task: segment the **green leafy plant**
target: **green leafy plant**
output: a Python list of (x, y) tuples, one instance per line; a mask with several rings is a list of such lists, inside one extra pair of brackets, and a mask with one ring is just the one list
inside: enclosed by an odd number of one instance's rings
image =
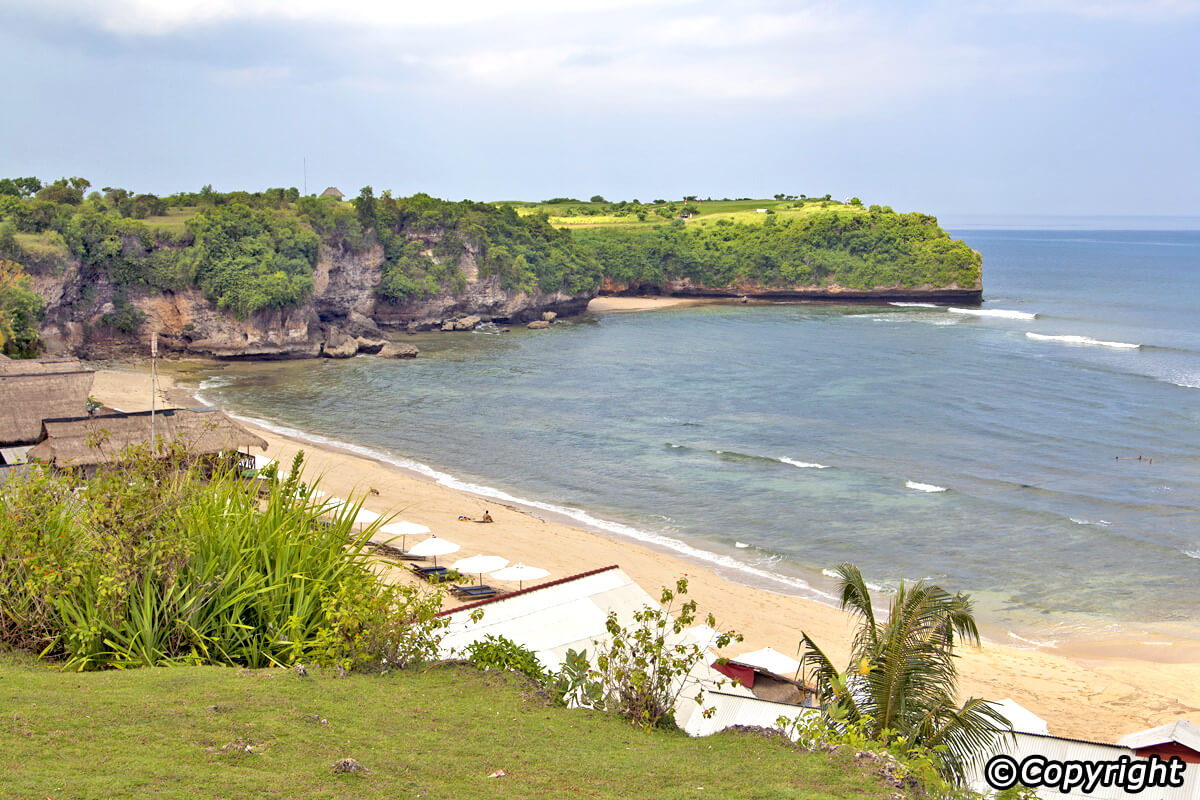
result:
[(546, 685), (551, 678), (535, 653), (503, 636), (495, 636), (488, 634), (484, 639), (475, 641), (467, 646), (465, 654), (471, 663), (483, 670), (496, 669), (517, 672), (527, 676), (540, 685)]
[(303, 456), (299, 454), (286, 481), (272, 483), (265, 497), (259, 498), (259, 482), (245, 482), (233, 466), (193, 459), (182, 444), (160, 446), (154, 456), (147, 447), (131, 449), (90, 478), (38, 468), (8, 480), (0, 497), (0, 644), (36, 652), (76, 670), (186, 663), (235, 664), (253, 667), (290, 664), (303, 660), (336, 662), (351, 668), (401, 667), (434, 657), (445, 620), (438, 617), (441, 595), (383, 583), (372, 573), (367, 543), (382, 520), (357, 533), (354, 529), (359, 500), (333, 508), (315, 499), (317, 492), (301, 480)]
[(558, 671), (550, 675), (546, 685), (555, 701), (561, 705), (595, 708), (600, 706), (604, 699), (604, 688), (598, 679), (598, 674), (591, 669), (586, 650), (580, 651), (568, 649), (563, 663)]
[[(597, 645), (595, 676), (603, 694), (605, 707), (621, 714), (640, 727), (651, 728), (672, 724), (677, 702), (684, 692), (696, 688), (693, 700), (699, 705), (703, 705), (703, 688), (689, 677), (692, 670), (705, 656), (705, 651), (683, 634), (686, 629), (697, 622), (697, 603), (693, 600), (683, 601), (676, 610), (675, 601), (687, 595), (688, 580), (680, 577), (674, 589), (663, 587), (660, 606), (646, 606), (633, 613), (633, 625), (625, 627), (614, 613), (609, 613), (606, 624), (609, 639)], [(713, 646), (719, 649), (742, 639), (740, 634), (730, 632), (718, 634)], [(715, 627), (715, 619), (709, 613), (705, 623)]]

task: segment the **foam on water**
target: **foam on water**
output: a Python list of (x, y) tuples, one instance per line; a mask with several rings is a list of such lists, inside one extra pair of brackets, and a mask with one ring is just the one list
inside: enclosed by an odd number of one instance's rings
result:
[[(228, 416), (263, 428), (282, 435), (334, 447), (415, 472), (449, 488), (502, 502), (533, 508), (569, 518), (587, 527), (673, 551), (693, 560), (741, 573), (767, 583), (767, 588), (808, 597), (828, 603), (834, 602), (835, 597), (799, 578), (756, 567), (728, 556), (702, 549), (676, 538), (599, 518), (583, 510), (519, 497), (497, 488), (466, 481), (417, 461), (392, 455), (383, 451), (311, 433), (258, 418), (238, 415), (226, 411)], [(765, 559), (772, 565), (782, 560), (782, 556)], [(208, 404), (206, 399), (196, 392), (196, 399)]]
[(897, 307), (907, 307), (930, 308), (940, 308), (936, 304), (917, 302), (889, 302), (889, 305)]
[(1033, 340), (1055, 342), (1078, 346), (1098, 346), (1119, 349), (1141, 349), (1141, 344), (1099, 340), (1090, 337), (1075, 335), (1047, 335), (1030, 332), (1026, 332), (1026, 337)]
[(807, 469), (829, 469), (829, 466), (813, 462), (807, 462), (796, 460), (786, 457), (779, 457), (778, 461), (798, 468)]
[(910, 480), (905, 483), (906, 488), (927, 493), (935, 493), (946, 492), (948, 488), (930, 484), (922, 483)]
[(1182, 550), (1183, 554), (1191, 558), (1200, 559), (1200, 549), (1196, 550)]
[(947, 309), (950, 313), (982, 317), (1028, 320), (1036, 319), (1037, 315), (1034, 313), (1002, 309), (969, 309), (963, 308), (951, 307)]
[(1021, 636), (1011, 631), (1005, 631), (1010, 638), (1020, 642), (1023, 646), (1031, 647), (1035, 649), (1044, 647), (1049, 648), (1057, 648), (1057, 640), (1043, 641), (1038, 641)]
[(1070, 516), (1070, 521), (1079, 525), (1085, 525), (1106, 527), (1111, 524), (1109, 521), (1101, 519), (1102, 520), (1093, 521), (1071, 517)]

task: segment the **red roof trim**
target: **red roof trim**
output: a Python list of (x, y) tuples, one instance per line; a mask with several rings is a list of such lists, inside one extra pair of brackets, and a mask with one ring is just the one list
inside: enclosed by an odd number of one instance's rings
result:
[(444, 616), (466, 610), (484, 606), (492, 603), (510, 599), (518, 596), (527, 594), (615, 569), (619, 569), (619, 565), (612, 565), (577, 574), (534, 586), (529, 589), (524, 589), (481, 600), (476, 602), (439, 612), (438, 616)]

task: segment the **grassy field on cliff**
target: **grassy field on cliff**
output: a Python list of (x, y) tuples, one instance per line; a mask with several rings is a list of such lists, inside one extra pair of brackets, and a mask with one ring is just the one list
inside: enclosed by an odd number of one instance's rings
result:
[[(424, 797), (429, 798), (672, 798), (695, 797), (784, 798), (885, 798), (895, 792), (846, 755), (798, 752), (780, 740), (734, 732), (696, 740), (681, 733), (644, 733), (613, 716), (553, 707), (515, 676), (455, 666), (339, 678), (313, 669), (306, 678), (289, 671), (201, 667), (159, 668), (77, 674), (60, 672), (23, 656), (1, 654), (0, 663), (0, 772), (6, 776), (0, 796), (72, 798), (232, 798), (273, 796), (316, 798)], [(334, 775), (332, 765), (341, 758), (356, 758), (365, 771)]]
[(711, 200), (684, 203), (680, 201), (649, 204), (642, 207), (647, 211), (641, 218), (637, 214), (638, 206), (616, 207), (612, 204), (595, 202), (563, 203), (512, 203), (521, 214), (545, 213), (551, 225), (572, 230), (601, 230), (614, 227), (637, 229), (649, 229), (675, 218), (685, 209), (690, 216), (686, 219), (687, 225), (710, 226), (720, 219), (749, 224), (761, 223), (772, 216), (782, 219), (805, 217), (829, 211), (848, 216), (865, 213), (865, 206), (845, 204), (839, 201), (818, 199), (796, 200), (744, 199), (740, 200)]

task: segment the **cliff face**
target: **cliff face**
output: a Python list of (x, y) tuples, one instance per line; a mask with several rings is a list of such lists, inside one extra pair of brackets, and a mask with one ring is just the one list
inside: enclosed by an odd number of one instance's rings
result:
[(976, 305), (982, 302), (982, 287), (959, 287), (956, 283), (946, 287), (919, 286), (910, 288), (897, 286), (866, 289), (854, 289), (836, 285), (779, 287), (762, 285), (754, 281), (744, 281), (733, 285), (716, 287), (695, 284), (689, 278), (650, 283), (623, 283), (605, 279), (599, 290), (600, 295), (622, 296), (655, 295), (682, 297), (718, 297), (764, 299), (787, 301), (822, 301), (846, 303), (882, 303), (900, 301)]
[[(472, 251), (467, 251), (458, 264), (466, 283), (462, 293), (443, 292), (433, 297), (391, 305), (375, 295), (384, 262), (382, 249), (377, 245), (358, 252), (322, 246), (314, 274), (314, 294), (303, 304), (293, 308), (260, 310), (243, 319), (214, 308), (198, 289), (153, 293), (125, 290), (122, 294), (101, 274), (82, 274), (77, 262), (70, 264), (62, 275), (36, 277), (36, 288), (47, 301), (47, 313), (41, 334), (48, 352), (101, 358), (125, 352), (147, 354), (151, 332), (157, 330), (162, 351), (227, 359), (278, 359), (352, 356), (359, 352), (378, 353), (400, 357), (415, 355), (415, 347), (388, 345), (388, 331), (455, 330), (483, 321), (516, 322), (538, 319), (549, 310), (563, 317), (583, 312), (594, 293), (577, 294), (512, 292), (502, 289), (496, 277), (480, 277)], [(117, 302), (124, 302), (146, 316), (133, 332), (123, 333), (100, 319), (120, 311)]]

